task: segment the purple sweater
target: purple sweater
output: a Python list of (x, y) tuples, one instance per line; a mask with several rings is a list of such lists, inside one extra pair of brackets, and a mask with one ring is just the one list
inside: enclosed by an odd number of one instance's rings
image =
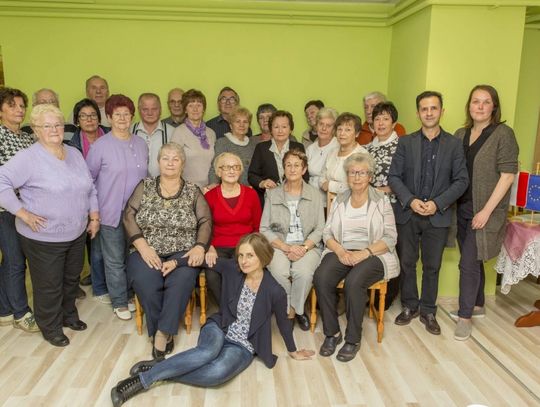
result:
[[(38, 142), (28, 148), (20, 151), (4, 165), (0, 167), (0, 205), (14, 215), (22, 208), (47, 219), (45, 227), (34, 233), (20, 218), (16, 218), (16, 229), (21, 235), (34, 240), (49, 242), (66, 242), (74, 240), (84, 232), (87, 226), (89, 212), (98, 211), (97, 194), (85, 162), (79, 151), (73, 147), (65, 146), (66, 155), (64, 160), (60, 160), (50, 153)], [(16, 195), (13, 189), (19, 189), (20, 199)]]
[(129, 140), (122, 140), (116, 137), (109, 132), (93, 143), (86, 158), (87, 165), (94, 180), (98, 196), (101, 223), (107, 226), (116, 227), (120, 224), (122, 212), (128, 199), (139, 182), (147, 176), (148, 156), (148, 148), (146, 142), (140, 137), (132, 135)]

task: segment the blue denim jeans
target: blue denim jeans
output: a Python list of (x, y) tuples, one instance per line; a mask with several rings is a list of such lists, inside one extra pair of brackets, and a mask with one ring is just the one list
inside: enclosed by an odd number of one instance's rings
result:
[(0, 250), (2, 253), (2, 259), (0, 265), (0, 316), (5, 316), (13, 314), (15, 319), (22, 318), (29, 310), (30, 312), (25, 284), (26, 260), (21, 248), (15, 227), (15, 216), (8, 212), (0, 212)]
[(121, 224), (117, 227), (102, 225), (100, 229), (99, 236), (104, 265), (105, 277), (107, 289), (111, 299), (113, 308), (127, 307), (128, 297), (126, 266), (125, 262), (127, 253), (123, 225)]
[(253, 359), (253, 354), (242, 346), (225, 340), (225, 335), (222, 329), (211, 319), (201, 330), (196, 347), (175, 355), (157, 364), (150, 370), (140, 374), (141, 383), (146, 390), (155, 382), (161, 380), (168, 380), (201, 387), (212, 387), (225, 383), (239, 374), (249, 366)]
[(100, 296), (108, 293), (105, 275), (103, 254), (102, 253), (100, 241), (99, 233), (91, 240), (90, 261), (91, 278), (92, 284), (93, 296)]

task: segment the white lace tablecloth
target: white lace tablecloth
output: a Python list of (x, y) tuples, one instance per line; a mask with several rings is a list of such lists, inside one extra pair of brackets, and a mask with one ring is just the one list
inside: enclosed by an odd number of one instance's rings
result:
[(515, 260), (511, 259), (506, 250), (504, 244), (502, 247), (495, 266), (495, 270), (500, 274), (502, 274), (501, 291), (504, 294), (508, 294), (512, 285), (516, 284), (527, 276), (532, 275), (536, 277), (540, 276), (540, 236), (529, 243), (520, 257)]

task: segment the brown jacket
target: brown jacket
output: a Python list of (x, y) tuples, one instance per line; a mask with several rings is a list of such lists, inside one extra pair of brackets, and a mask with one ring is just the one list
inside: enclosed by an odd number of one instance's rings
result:
[[(512, 128), (502, 123), (497, 127), (485, 142), (475, 157), (473, 165), (474, 167), (472, 183), (473, 209), (475, 214), (483, 208), (489, 199), (502, 173), (517, 173), (519, 148)], [(484, 228), (476, 231), (476, 241), (478, 252), (478, 260), (486, 261), (498, 255), (505, 235), (506, 220), (510, 196), (510, 189), (494, 210)], [(463, 141), (466, 131), (465, 127), (456, 131), (455, 136)]]

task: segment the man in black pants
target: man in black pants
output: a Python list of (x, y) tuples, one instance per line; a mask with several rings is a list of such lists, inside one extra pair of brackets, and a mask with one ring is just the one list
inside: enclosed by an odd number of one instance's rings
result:
[[(439, 123), (444, 111), (441, 93), (430, 91), (425, 91), (416, 97), (417, 115), (422, 124), (421, 129), (405, 137), (401, 137), (389, 171), (389, 185), (399, 200), (393, 205), (398, 233), (397, 249), (401, 267), (401, 300), (403, 309), (394, 322), (398, 325), (407, 325), (414, 318), (420, 315), (420, 320), (431, 334), (439, 335), (441, 331), (435, 317), (439, 272), (451, 218), (450, 206), (464, 193), (468, 185), (468, 175), (461, 141), (443, 130)], [(419, 298), (416, 275), (416, 266), (419, 256), (419, 247), (422, 254), (422, 263), (423, 269), (421, 295)]]

